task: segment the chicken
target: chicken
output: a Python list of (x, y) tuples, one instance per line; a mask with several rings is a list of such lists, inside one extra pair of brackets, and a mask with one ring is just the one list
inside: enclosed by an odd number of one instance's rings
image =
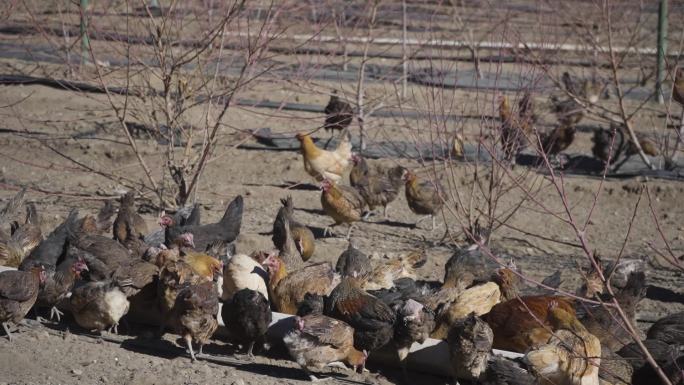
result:
[(599, 369), (601, 358), (601, 343), (595, 336), (589, 333), (573, 314), (560, 306), (558, 302), (550, 301), (548, 312), (548, 320), (555, 333), (549, 338), (548, 342), (528, 352), (525, 356), (525, 362), (531, 367), (531, 371), (536, 374), (541, 385), (599, 385)]
[(203, 345), (205, 345), (218, 327), (217, 315), (219, 306), (218, 293), (217, 289), (214, 283), (209, 281), (205, 281), (197, 284), (189, 284), (178, 291), (174, 306), (171, 311), (171, 323), (185, 342), (189, 351), (193, 361), (197, 361), (192, 345), (194, 343), (199, 345), (199, 353), (202, 354)]
[(444, 307), (437, 316), (437, 326), (430, 337), (437, 339), (443, 339), (447, 338), (449, 330), (458, 320), (462, 319), (471, 313), (480, 316), (489, 312), (501, 300), (501, 293), (498, 285), (492, 281), (471, 287), (465, 290), (450, 304)]
[(182, 260), (176, 260), (168, 258), (160, 271), (157, 288), (157, 301), (159, 309), (162, 315), (162, 323), (158, 332), (162, 335), (167, 325), (172, 325), (173, 317), (172, 311), (176, 303), (177, 296), (182, 289), (190, 285), (198, 285), (202, 283), (213, 283), (195, 272), (191, 266)]
[[(592, 139), (593, 144), (592, 149), (592, 153), (594, 157), (606, 163), (613, 164), (623, 152), (625, 143), (624, 142), (624, 134), (617, 127), (613, 127), (609, 130), (598, 128), (595, 129)], [(616, 135), (614, 139), (611, 136)]]
[(311, 258), (315, 250), (315, 241), (313, 233), (309, 228), (295, 220), (293, 216), (293, 202), (291, 196), (288, 196), (287, 199), (281, 199), (282, 206), (279, 210), (273, 225), (273, 233), (272, 240), (276, 248), (281, 251), (285, 245), (286, 239), (284, 225), (285, 221), (288, 222), (290, 231), (296, 248), (302, 260), (306, 262)]
[(483, 385), (538, 385), (536, 378), (520, 366), (518, 362), (499, 356), (494, 355), (491, 356), (486, 369), (479, 379), (479, 383)]
[(578, 102), (571, 98), (567, 98), (562, 100), (555, 95), (551, 95), (550, 99), (552, 106), (552, 111), (556, 114), (559, 124), (563, 125), (572, 126), (577, 125), (583, 118), (585, 114), (584, 109)]
[(221, 299), (224, 303), (230, 301), (235, 293), (243, 289), (248, 289), (256, 291), (260, 293), (269, 301), (268, 283), (269, 279), (268, 271), (261, 264), (245, 254), (236, 254), (229, 257), (228, 263), (224, 266), (223, 279), (223, 287)]
[(576, 129), (574, 125), (562, 124), (547, 133), (541, 134), (539, 138), (541, 146), (541, 151), (548, 156), (552, 156), (556, 157), (561, 152), (566, 150), (574, 141)]
[(673, 86), (672, 99), (677, 102), (680, 106), (684, 106), (684, 68), (680, 67), (675, 70), (675, 77)]
[(405, 362), (411, 347), (414, 342), (421, 343), (425, 342), (429, 337), (431, 332), (435, 326), (435, 322), (434, 313), (428, 308), (418, 301), (409, 298), (400, 306), (396, 310), (397, 317), (394, 329), (394, 335), (393, 339), (402, 368), (405, 379), (408, 379)]
[(374, 174), (370, 172), (364, 158), (356, 154), (352, 154), (352, 159), (354, 166), (350, 175), (350, 183), (359, 193), (363, 198), (371, 211), (377, 206), (383, 206), (383, 216), (387, 219), (387, 211), (388, 205), (396, 199), (403, 184), (402, 176), (406, 169), (400, 166), (398, 166), (385, 170), (380, 170)]
[(679, 312), (677, 313), (671, 314), (660, 319), (650, 327), (647, 333), (647, 338), (658, 340), (671, 345), (679, 345), (684, 346), (684, 312)]
[(56, 266), (60, 258), (64, 254), (66, 242), (70, 231), (76, 228), (78, 224), (78, 210), (72, 209), (63, 223), (58, 226), (22, 261), (19, 267), (20, 270), (28, 270), (33, 266), (37, 264), (41, 264), (45, 266)]
[(486, 369), (490, 355), (494, 336), (492, 330), (487, 323), (473, 313), (471, 313), (466, 317), (458, 320), (448, 332), (447, 343), (449, 347), (451, 362), (455, 379), (470, 380), (477, 380)]
[[(671, 345), (661, 341), (652, 339), (647, 339), (642, 342), (658, 365), (673, 384), (681, 385), (684, 381), (682, 377), (682, 368), (684, 364), (684, 355), (681, 351), (681, 347), (677, 345)], [(625, 358), (632, 365), (633, 371), (631, 380), (631, 384), (638, 385), (648, 385), (653, 384), (658, 375), (646, 359), (641, 349), (636, 342), (632, 342), (617, 352), (620, 356)], [(660, 380), (656, 383), (663, 383)]]
[(269, 299), (276, 311), (287, 314), (296, 314), (299, 303), (304, 299), (305, 294), (309, 293), (323, 295), (328, 295), (339, 281), (340, 277), (334, 271), (328, 262), (319, 263), (311, 265), (289, 272), (287, 266), (280, 257), (271, 254), (262, 264), (268, 268), (269, 274)]
[(128, 312), (130, 304), (126, 296), (121, 289), (121, 287), (131, 283), (119, 282), (112, 280), (104, 280), (106, 281), (88, 282), (73, 289), (70, 299), (70, 308), (75, 320), (79, 326), (87, 330), (100, 332), (106, 329), (117, 333), (120, 319)]
[(462, 135), (458, 133), (455, 133), (452, 139), (451, 156), (456, 159), (465, 159), (464, 143), (464, 139)]
[(350, 226), (345, 239), (349, 239), (355, 222), (361, 220), (365, 206), (365, 202), (358, 192), (352, 187), (337, 184), (330, 180), (324, 180), (321, 185), (322, 192), (321, 197), (321, 202), (324, 212), (336, 222), (333, 225), (325, 228), (324, 235), (331, 233), (331, 227), (344, 223), (350, 223)]
[(411, 252), (404, 256), (380, 262), (374, 267), (372, 272), (362, 284), (363, 290), (369, 290), (388, 289), (394, 286), (394, 282), (398, 279), (403, 278), (416, 278), (416, 269), (423, 266), (427, 261), (427, 255), (423, 250)]
[(309, 135), (300, 133), (296, 136), (301, 144), (301, 150), (304, 161), (304, 167), (305, 171), (319, 182), (327, 179), (337, 183), (347, 171), (350, 165), (352, 153), (351, 151), (352, 147), (348, 135), (345, 135), (342, 140), (334, 151), (328, 151), (317, 147)]
[(106, 234), (111, 232), (113, 224), (112, 218), (117, 212), (111, 200), (107, 200), (99, 211), (96, 217), (96, 227), (100, 234)]
[(20, 224), (16, 221), (12, 223), (11, 236), (11, 240), (17, 240), (19, 249), (24, 256), (31, 252), (43, 239), (41, 228), (41, 219), (33, 203), (28, 203), (26, 206), (26, 214), (24, 222)]
[(147, 287), (155, 283), (155, 279), (159, 276), (159, 267), (156, 265), (149, 262), (137, 259), (133, 259), (118, 267), (112, 274), (113, 279), (120, 282), (125, 281), (131, 283), (128, 285), (120, 288), (127, 298), (134, 296)]
[[(191, 266), (195, 272), (209, 281), (211, 281), (216, 277), (221, 276), (223, 272), (223, 262), (216, 258), (204, 253), (197, 252), (191, 249), (182, 249), (182, 260)], [(193, 240), (194, 237), (192, 233), (186, 233), (182, 235), (190, 245), (194, 245)]]
[(107, 280), (118, 267), (132, 259), (128, 249), (113, 239), (98, 235), (90, 234), (81, 234), (70, 237), (67, 251), (67, 255), (77, 257), (84, 259), (89, 268), (88, 277), (92, 280)]
[(262, 294), (257, 291), (249, 289), (243, 289), (234, 294), (230, 302), (224, 302), (221, 314), (226, 327), (230, 332), (232, 337), (239, 342), (248, 344), (248, 348), (247, 353), (249, 357), (253, 357), (253, 349), (256, 341), (263, 339), (267, 331), (272, 320), (272, 315), (268, 299)]
[(630, 385), (634, 370), (631, 364), (627, 360), (611, 350), (602, 347), (601, 352), (601, 363), (599, 369), (599, 380), (601, 385)]
[(0, 322), (10, 342), (13, 340), (7, 324), (8, 322), (17, 323), (21, 322), (28, 312), (34, 305), (38, 296), (40, 286), (45, 280), (45, 272), (43, 266), (34, 266), (28, 271), (19, 271), (11, 270), (0, 272)]
[(135, 210), (134, 204), (135, 202), (135, 194), (133, 191), (129, 191), (120, 198), (120, 205), (118, 213), (113, 225), (113, 229), (114, 239), (125, 245), (132, 240), (142, 239), (148, 232), (147, 226), (143, 218)]
[(354, 278), (344, 278), (333, 290), (328, 297), (325, 304), (325, 315), (344, 321), (354, 328), (354, 348), (371, 352), (384, 346), (393, 338), (396, 315), (390, 307), (375, 297), (362, 290)]
[(324, 109), (326, 115), (324, 127), (326, 131), (332, 131), (331, 136), (325, 146), (326, 149), (329, 143), (332, 139), (336, 130), (343, 131), (350, 125), (353, 119), (353, 110), (350, 104), (342, 100), (337, 95), (336, 89), (331, 96), (328, 103)]
[[(521, 115), (522, 110), (519, 110), (517, 114), (512, 111), (508, 97), (503, 94), (499, 106), (499, 114), (501, 121), (501, 145), (505, 161), (515, 162), (515, 157), (520, 151), (526, 147), (528, 139), (526, 138), (532, 133), (532, 123), (530, 111), (525, 111), (525, 116)], [(528, 102), (525, 102), (523, 97), (520, 104), (527, 108)]]
[[(637, 135), (637, 139), (642, 150), (645, 154), (654, 157), (659, 155), (660, 151), (657, 143), (652, 140), (641, 135)], [(637, 149), (633, 142), (630, 141), (627, 146), (626, 151), (626, 156), (629, 157), (638, 153)]]
[(312, 381), (318, 380), (308, 369), (314, 368), (319, 370), (332, 363), (342, 361), (360, 372), (364, 368), (367, 355), (365, 351), (360, 351), (355, 348), (354, 337), (356, 331), (344, 322), (322, 315), (313, 314), (302, 317), (295, 317), (295, 327), (283, 339), (292, 359), (300, 365)]
[(417, 221), (415, 225), (416, 227), (423, 219), (432, 218), (432, 230), (435, 230), (435, 219), (434, 215), (438, 213), (444, 204), (448, 199), (441, 184), (436, 180), (419, 181), (415, 174), (407, 170), (404, 172), (403, 179), (405, 183), (405, 193), (409, 208), (416, 214), (425, 216)]
[[(187, 206), (179, 209), (174, 213), (170, 222), (177, 226), (196, 226), (200, 224), (201, 216), (200, 204), (196, 204), (191, 206)], [(162, 220), (167, 214), (164, 210), (159, 217), (160, 227), (159, 229), (144, 236), (144, 243), (150, 245), (157, 246), (165, 242), (165, 226), (161, 226)]]
[(550, 326), (547, 316), (549, 303), (557, 302), (557, 306), (574, 316), (575, 312), (571, 300), (557, 296), (525, 296), (494, 305), (490, 312), (484, 315), (483, 319), (488, 323), (494, 332), (494, 341), (493, 348), (524, 353), (528, 348), (545, 344), (548, 340), (550, 333), (541, 326)]
[(224, 249), (228, 244), (236, 239), (240, 232), (244, 204), (242, 196), (237, 196), (228, 206), (223, 216), (219, 222), (205, 225), (193, 225), (179, 226), (171, 216), (163, 216), (159, 222), (165, 229), (165, 241), (167, 246), (170, 246), (177, 237), (185, 233), (192, 233), (194, 237), (194, 241), (195, 249), (201, 252), (206, 252), (219, 244), (218, 249)]
[[(22, 262), (27, 254), (33, 248), (33, 244), (37, 245), (36, 239), (39, 243), (40, 239), (32, 238), (32, 235), (37, 235), (26, 232), (19, 226), (7, 239), (0, 239), (0, 265), (17, 268)], [(41, 237), (40, 231), (36, 234)]]
[(84, 260), (79, 258), (71, 258), (65, 260), (57, 267), (55, 272), (50, 275), (46, 274), (46, 278), (40, 290), (36, 303), (36, 307), (51, 307), (50, 318), (60, 320), (63, 313), (56, 308), (58, 304), (69, 296), (73, 287), (77, 280), (81, 278), (81, 272), (89, 270)]
[[(632, 341), (632, 337), (627, 330), (616, 309), (608, 309), (600, 305), (590, 306), (583, 303), (577, 309), (580, 313), (580, 319), (589, 332), (598, 337), (602, 344), (611, 350), (616, 351), (626, 344)], [(620, 305), (624, 314), (628, 317), (633, 328), (636, 330), (636, 308), (641, 299), (645, 296), (646, 291), (645, 274), (641, 271), (631, 273), (626, 286), (616, 294), (616, 299)]]
[(343, 277), (352, 277), (364, 280), (371, 274), (372, 270), (370, 259), (363, 253), (354, 246), (353, 242), (350, 241), (347, 248), (337, 259), (335, 270)]

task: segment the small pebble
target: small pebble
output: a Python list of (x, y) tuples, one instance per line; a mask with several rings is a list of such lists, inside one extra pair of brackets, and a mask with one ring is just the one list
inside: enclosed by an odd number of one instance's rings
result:
[(81, 376), (83, 373), (83, 371), (79, 369), (73, 369), (71, 370), (72, 374), (73, 374), (77, 376)]

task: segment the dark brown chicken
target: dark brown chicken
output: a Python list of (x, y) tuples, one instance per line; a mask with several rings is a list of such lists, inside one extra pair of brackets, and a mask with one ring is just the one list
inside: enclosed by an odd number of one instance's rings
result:
[(540, 134), (539, 138), (541, 145), (541, 151), (548, 156), (556, 156), (563, 151), (565, 151), (574, 141), (576, 129), (574, 125), (567, 125), (562, 123), (561, 125), (546, 133)]
[[(172, 256), (168, 258), (163, 258), (164, 262), (159, 274), (157, 293), (158, 306), (163, 318), (163, 323), (160, 327), (160, 333), (162, 333), (169, 322), (170, 313), (174, 306), (179, 292), (184, 287), (190, 285), (196, 285), (205, 282), (210, 282), (200, 275), (187, 263)], [(168, 250), (160, 254), (174, 254), (172, 250)]]
[(88, 275), (91, 280), (107, 280), (117, 268), (132, 259), (129, 250), (115, 240), (100, 235), (80, 233), (76, 233), (69, 237), (67, 254), (71, 256), (83, 258), (88, 266)]
[[(31, 252), (43, 239), (41, 228), (41, 219), (33, 203), (28, 203), (26, 206), (26, 215), (23, 223), (13, 222), (11, 228), (11, 241), (21, 254), (22, 258)], [(18, 263), (12, 266), (17, 267)]]
[(441, 184), (436, 180), (419, 181), (415, 174), (407, 170), (403, 175), (403, 179), (405, 183), (405, 194), (410, 210), (419, 215), (425, 215), (425, 217), (421, 218), (415, 223), (416, 227), (423, 219), (432, 218), (432, 230), (435, 230), (435, 216), (441, 209), (444, 204), (448, 199)]
[(367, 356), (366, 352), (357, 350), (354, 341), (354, 329), (342, 321), (318, 314), (311, 314), (303, 317), (295, 316), (294, 328), (282, 339), (286, 346), (293, 360), (299, 364), (313, 382), (319, 380), (310, 372), (309, 368), (321, 369), (334, 362), (342, 361), (360, 372), (364, 367)]
[(494, 332), (494, 339), (493, 348), (524, 353), (528, 348), (541, 345), (547, 342), (549, 338), (549, 333), (543, 326), (550, 326), (548, 318), (549, 304), (553, 302), (559, 307), (574, 316), (575, 312), (572, 302), (567, 297), (551, 296), (526, 296), (497, 304), (482, 318), (487, 322)]
[(660, 319), (650, 327), (647, 333), (647, 337), (650, 339), (655, 339), (671, 345), (679, 345), (684, 346), (684, 312), (680, 312), (671, 314)]
[(426, 342), (435, 326), (435, 314), (421, 303), (413, 299), (409, 298), (401, 305), (396, 310), (397, 318), (394, 329), (394, 336), (393, 341), (396, 346), (398, 355), (402, 368), (405, 379), (408, 379), (406, 368), (406, 359), (414, 342), (421, 343)]
[(349, 242), (348, 247), (338, 258), (335, 269), (342, 277), (349, 277), (358, 278), (364, 280), (372, 273), (373, 268), (368, 257), (354, 246), (353, 242)]
[(343, 278), (339, 285), (330, 293), (325, 304), (325, 314), (344, 321), (354, 328), (354, 347), (358, 350), (363, 350), (371, 352), (385, 346), (392, 338), (394, 334), (394, 325), (396, 318), (394, 311), (382, 301), (362, 290), (355, 278)]
[(294, 218), (294, 210), (292, 198), (288, 195), (287, 199), (281, 199), (282, 206), (279, 210), (273, 225), (273, 233), (272, 240), (276, 248), (282, 251), (286, 241), (284, 225), (286, 220), (289, 224), (290, 230), (295, 246), (303, 261), (309, 260), (315, 251), (315, 240), (312, 231), (306, 226), (298, 222)]
[(63, 223), (58, 226), (23, 260), (19, 267), (20, 270), (28, 270), (33, 266), (37, 264), (41, 264), (45, 266), (56, 266), (60, 258), (64, 255), (66, 247), (66, 242), (70, 231), (74, 231), (78, 225), (78, 211), (73, 208)]
[(205, 281), (198, 284), (191, 284), (186, 286), (179, 290), (173, 307), (170, 316), (170, 324), (174, 326), (178, 333), (185, 341), (193, 361), (197, 361), (192, 345), (193, 343), (199, 345), (199, 353), (202, 354), (203, 345), (205, 345), (218, 327), (218, 323), (217, 318), (219, 305), (218, 296), (218, 292), (215, 284), (210, 281)]
[(147, 226), (143, 218), (135, 211), (135, 194), (133, 191), (129, 191), (120, 198), (120, 205), (118, 213), (113, 225), (113, 229), (114, 239), (125, 245), (132, 241), (142, 239), (148, 232)]
[(45, 281), (45, 274), (43, 266), (34, 266), (28, 271), (16, 271), (12, 270), (0, 272), (0, 322), (10, 342), (12, 338), (7, 322), (20, 323), (35, 303), (39, 292), (40, 285)]
[[(684, 375), (681, 371), (684, 364), (684, 357), (679, 346), (675, 345), (671, 345), (661, 341), (652, 339), (647, 339), (642, 342), (653, 358), (673, 384), (680, 385), (684, 384)], [(660, 384), (659, 376), (648, 362), (643, 352), (636, 342), (632, 342), (617, 352), (620, 356), (626, 358), (631, 364), (633, 368), (633, 372), (631, 380), (631, 384), (640, 385)]]
[[(608, 162), (611, 164), (615, 163), (622, 153), (623, 153), (625, 145), (624, 136), (623, 132), (616, 126), (612, 126), (610, 130), (599, 128), (595, 129), (592, 139), (593, 144), (592, 149), (592, 154), (598, 159), (604, 162), (604, 164)], [(613, 139), (613, 134), (616, 137)]]
[(121, 288), (124, 294), (129, 298), (136, 295), (145, 288), (154, 283), (159, 274), (159, 267), (152, 263), (137, 259), (132, 259), (122, 264), (112, 273), (113, 280), (130, 282), (130, 284)]
[(234, 340), (248, 345), (247, 354), (249, 357), (253, 357), (253, 349), (256, 342), (263, 339), (272, 320), (272, 315), (269, 302), (262, 294), (257, 291), (249, 289), (243, 289), (234, 294), (232, 299), (223, 303), (222, 312), (221, 311), (223, 321)]
[[(583, 303), (578, 306), (579, 318), (590, 333), (598, 337), (602, 345), (616, 352), (626, 344), (631, 342), (632, 338), (621, 318), (615, 309), (607, 309), (600, 305), (590, 305)], [(644, 296), (646, 292), (645, 274), (642, 272), (633, 272), (630, 276), (626, 286), (614, 296), (620, 305), (624, 313), (629, 319), (632, 327), (636, 330), (636, 309), (639, 302)], [(609, 298), (603, 298), (605, 301)]]
[(353, 119), (353, 110), (350, 104), (340, 99), (337, 94), (336, 89), (331, 96), (328, 103), (324, 109), (326, 115), (324, 127), (326, 131), (331, 131), (331, 137), (325, 145), (326, 150), (329, 143), (333, 137), (336, 131), (341, 131), (347, 128), (351, 123)]
[(69, 295), (77, 280), (81, 278), (81, 272), (89, 270), (84, 260), (79, 258), (69, 258), (64, 261), (58, 266), (53, 274), (49, 275), (46, 274), (46, 279), (41, 288), (36, 302), (36, 306), (41, 307), (50, 307), (50, 318), (59, 321), (63, 313), (57, 309), (57, 305)]
[(353, 187), (336, 184), (329, 180), (324, 180), (321, 185), (322, 192), (321, 197), (321, 201), (322, 207), (326, 214), (332, 218), (335, 223), (331, 226), (325, 228), (324, 235), (331, 233), (331, 227), (346, 223), (350, 224), (346, 237), (348, 240), (355, 222), (361, 220), (364, 208), (366, 204), (362, 196)]
[(159, 223), (165, 228), (165, 241), (167, 246), (170, 246), (177, 237), (184, 233), (192, 233), (194, 237), (195, 249), (201, 252), (206, 252), (211, 249), (216, 249), (216, 244), (220, 244), (219, 250), (224, 249), (228, 244), (236, 239), (240, 231), (244, 204), (242, 196), (237, 196), (228, 206), (223, 216), (219, 222), (205, 225), (198, 225), (178, 226), (174, 221), (173, 217), (169, 216), (163, 216)]
[[(387, 219), (387, 211), (388, 205), (396, 199), (403, 184), (402, 178), (406, 168), (398, 166), (385, 170), (381, 170), (374, 173), (369, 171), (365, 159), (355, 153), (352, 157), (354, 167), (350, 175), (350, 183), (359, 193), (363, 198), (371, 211), (378, 206), (383, 206), (383, 216)], [(353, 170), (359, 168), (356, 172)]]

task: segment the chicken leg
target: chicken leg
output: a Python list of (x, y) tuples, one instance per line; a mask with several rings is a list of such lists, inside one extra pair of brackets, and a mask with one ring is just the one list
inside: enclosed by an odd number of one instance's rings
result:
[(50, 320), (53, 320), (55, 317), (59, 323), (61, 320), (61, 316), (65, 314), (59, 310), (56, 306), (54, 306), (51, 308), (50, 315)]
[(251, 359), (253, 359), (255, 357), (253, 353), (253, 350), (255, 343), (253, 340), (251, 343), (250, 341), (249, 347), (247, 352), (247, 356)]
[(12, 336), (9, 329), (8, 325), (6, 322), (2, 322), (2, 326), (8, 338), (9, 342), (12, 342)]
[(189, 351), (191, 356), (192, 362), (196, 362), (197, 360), (194, 353), (192, 346), (192, 338), (190, 335), (186, 335), (185, 338), (187, 345)]

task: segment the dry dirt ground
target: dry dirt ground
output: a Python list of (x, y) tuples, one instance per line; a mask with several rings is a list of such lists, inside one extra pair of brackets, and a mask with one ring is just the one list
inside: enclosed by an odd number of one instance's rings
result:
[[(43, 218), (44, 234), (60, 223), (71, 208), (77, 207), (83, 213), (96, 213), (106, 199), (111, 199), (125, 191), (124, 185), (96, 173), (86, 172), (67, 157), (93, 168), (140, 181), (145, 177), (125, 140), (104, 95), (83, 94), (39, 86), (0, 86), (0, 121), (0, 198), (4, 202), (23, 186), (28, 186), (27, 200), (35, 203)], [(123, 326), (121, 335), (88, 336), (68, 318), (60, 324), (20, 326), (13, 344), (0, 337), (0, 384), (292, 384), (308, 382), (304, 373), (275, 346), (252, 362), (233, 356), (234, 349), (219, 339), (204, 349), (209, 357), (194, 364), (169, 334), (163, 342), (149, 338), (151, 331), (140, 325)], [(245, 211), (237, 247), (242, 252), (273, 248), (269, 233), (281, 199), (292, 194), (296, 217), (321, 234), (323, 228), (333, 222), (321, 212), (320, 191), (287, 186), (313, 182), (303, 170), (301, 154), (287, 151), (250, 150), (234, 146), (245, 139), (244, 131), (268, 126), (276, 132), (292, 134), (322, 124), (321, 114), (242, 107), (233, 107), (225, 119), (227, 127), (212, 158), (202, 177), (197, 199), (203, 206), (203, 222), (218, 220), (228, 202), (239, 193), (245, 197)], [(663, 236), (676, 256), (684, 255), (684, 182), (641, 178), (616, 180), (567, 176), (563, 186), (572, 213), (583, 224), (598, 192), (599, 197), (586, 230), (588, 246), (610, 261), (624, 248), (624, 258), (640, 258), (647, 261), (647, 283), (683, 294), (683, 274), (671, 268), (653, 249), (664, 250)], [(526, 180), (540, 188), (533, 203), (527, 200), (492, 237), (491, 246), (498, 256), (512, 259), (531, 279), (539, 280), (559, 269), (563, 272), (562, 288), (574, 292), (581, 284), (578, 266), (588, 265), (578, 247), (576, 235), (570, 225), (539, 209), (543, 206), (562, 217), (566, 216), (558, 194), (541, 173), (532, 172)], [(418, 270), (418, 279), (441, 280), (445, 263), (457, 247), (466, 246), (458, 218), (448, 214), (438, 218), (439, 229), (430, 232), (425, 221), (416, 229), (417, 216), (410, 212), (402, 193), (391, 206), (388, 221), (376, 216), (358, 224), (352, 236), (360, 248), (378, 262), (417, 249), (427, 250), (428, 262)], [(341, 84), (321, 81), (307, 89), (296, 83), (280, 82), (276, 91), (268, 79), (259, 82), (239, 96), (254, 99), (285, 100), (322, 105), (328, 100), (321, 90), (337, 89)], [(429, 123), (419, 122), (409, 129), (401, 119), (379, 118), (369, 121), (371, 140), (427, 138)], [(360, 375), (337, 369), (327, 372), (339, 383), (397, 383), (401, 374), (394, 369), (369, 365), (370, 372)], [(665, 314), (684, 310), (683, 303), (643, 299), (637, 315), (642, 329)], [(319, 237), (312, 262), (335, 261), (348, 244), (342, 237)], [(449, 170), (450, 194), (462, 194), (467, 202), (473, 169), (458, 163)], [(144, 137), (137, 142), (155, 177), (164, 171), (163, 147)], [(0, 58), (0, 73), (31, 72), (35, 64)], [(590, 133), (580, 133), (568, 152), (590, 154)], [(649, 110), (636, 118), (638, 132), (650, 134), (655, 112)], [(399, 164), (416, 170), (421, 166), (415, 161), (388, 158), (371, 162), (386, 165)], [(449, 379), (412, 373), (414, 383), (443, 384)], [(371, 96), (394, 92), (394, 85), (372, 83), (368, 88)], [(470, 97), (469, 91), (459, 90), (453, 94), (460, 113), (466, 113), (463, 101)], [(519, 189), (514, 189), (501, 203), (509, 208), (524, 197)], [(468, 141), (478, 136), (479, 119), (464, 124)], [(419, 104), (429, 95), (427, 87), (412, 86)], [(453, 231), (455, 242), (442, 242), (446, 222)], [(143, 212), (151, 229), (155, 226), (157, 212)], [(495, 114), (492, 95), (485, 95), (482, 102)], [(47, 72), (61, 78), (60, 69), (44, 63)], [(651, 201), (640, 192), (643, 185), (649, 190)], [(536, 95), (543, 106), (549, 95)], [(458, 63), (454, 68), (471, 68), (470, 64)], [(7, 40), (24, 41), (8, 35)], [(351, 133), (359, 135), (355, 124)], [(352, 85), (344, 83), (349, 94)], [(542, 119), (550, 119), (546, 111)]]

